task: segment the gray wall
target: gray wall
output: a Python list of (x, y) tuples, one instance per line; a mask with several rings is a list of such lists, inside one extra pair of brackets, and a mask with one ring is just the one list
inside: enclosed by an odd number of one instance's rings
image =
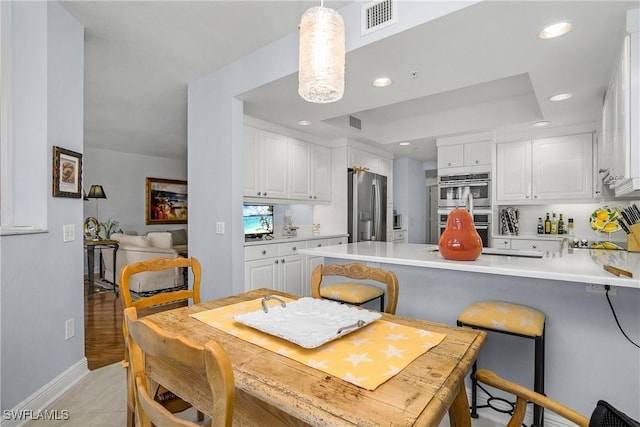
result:
[[(84, 154), (84, 187), (87, 192), (92, 184), (101, 184), (108, 198), (97, 200), (99, 221), (104, 222), (110, 218), (119, 221), (119, 227), (125, 230), (132, 230), (142, 234), (148, 231), (159, 231), (186, 227), (186, 225), (145, 225), (146, 195), (146, 177), (187, 180), (187, 164), (186, 159), (173, 159), (161, 157), (150, 156), (86, 147)], [(84, 217), (96, 216), (96, 198), (84, 202)]]
[[(83, 62), (84, 40), (83, 27), (56, 2), (13, 2), (13, 94), (14, 170), (32, 172), (32, 193), (14, 192), (17, 213), (15, 221), (26, 220), (27, 224), (45, 226), (49, 230), (41, 234), (1, 236), (0, 284), (1, 300), (1, 405), (3, 410), (14, 407), (63, 372), (84, 360), (83, 250), (81, 237), (70, 243), (63, 243), (62, 224), (74, 224), (77, 236), (82, 224), (82, 199), (56, 198), (51, 197), (52, 146), (56, 145), (78, 152), (83, 149)], [(65, 341), (65, 322), (75, 318), (75, 337)], [(21, 198), (34, 198), (37, 208), (25, 201)]]
[(403, 228), (407, 229), (408, 243), (426, 243), (426, 198), (425, 175), (423, 163), (413, 159), (404, 158), (402, 159), (394, 159), (394, 177), (393, 182), (394, 204), (394, 209), (403, 216)]

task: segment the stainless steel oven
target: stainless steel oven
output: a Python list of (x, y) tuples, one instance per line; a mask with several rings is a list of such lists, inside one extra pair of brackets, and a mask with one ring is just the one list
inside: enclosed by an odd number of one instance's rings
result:
[(473, 203), (474, 207), (491, 207), (491, 180), (490, 173), (477, 173), (475, 174), (469, 174), (447, 175), (439, 177), (439, 208), (464, 207), (467, 196), (470, 192), (473, 196)]
[[(473, 213), (474, 225), (482, 240), (483, 247), (489, 247), (491, 233), (492, 213), (491, 209), (476, 209), (474, 206)], [(447, 209), (439, 208), (438, 212), (440, 236), (445, 229), (449, 212), (454, 208), (445, 208)]]

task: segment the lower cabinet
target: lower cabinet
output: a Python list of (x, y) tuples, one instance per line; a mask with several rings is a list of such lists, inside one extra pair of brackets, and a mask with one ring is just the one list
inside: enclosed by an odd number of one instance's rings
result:
[(323, 263), (323, 257), (298, 255), (297, 251), (302, 248), (326, 246), (347, 243), (347, 237), (331, 239), (319, 239), (249, 246), (245, 246), (245, 261), (244, 266), (246, 291), (262, 288), (272, 289), (302, 296), (310, 296), (310, 277), (313, 270), (316, 266)]
[(551, 239), (537, 239), (533, 238), (529, 239), (515, 238), (494, 238), (492, 241), (492, 247), (495, 248), (505, 249), (528, 250), (546, 251), (553, 252), (558, 252), (562, 250), (563, 238)]

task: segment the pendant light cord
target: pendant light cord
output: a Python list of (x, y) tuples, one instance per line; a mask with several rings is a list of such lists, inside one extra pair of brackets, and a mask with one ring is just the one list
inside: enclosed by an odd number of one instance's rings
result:
[(605, 285), (606, 294), (605, 295), (610, 308), (617, 325), (619, 329), (623, 335), (630, 343), (639, 348), (640, 348), (640, 346), (629, 338), (622, 328), (618, 319), (611, 301), (609, 295), (610, 286), (609, 285)]

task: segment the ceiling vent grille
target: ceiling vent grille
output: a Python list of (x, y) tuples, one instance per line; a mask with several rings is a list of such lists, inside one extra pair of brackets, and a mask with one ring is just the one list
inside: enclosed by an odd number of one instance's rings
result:
[(392, 24), (398, 22), (397, 11), (397, 0), (384, 0), (380, 1), (373, 1), (362, 6), (362, 14), (361, 19), (362, 23), (361, 28), (361, 34), (365, 35), (378, 30)]
[(353, 116), (349, 116), (349, 126), (356, 129), (361, 130), (361, 120)]

